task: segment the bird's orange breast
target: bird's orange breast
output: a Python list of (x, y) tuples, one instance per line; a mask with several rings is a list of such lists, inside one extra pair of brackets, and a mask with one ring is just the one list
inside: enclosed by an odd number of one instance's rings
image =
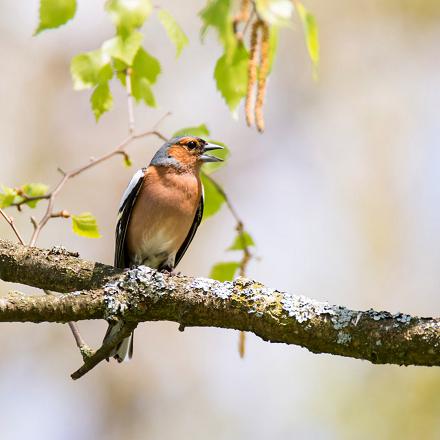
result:
[(137, 264), (147, 264), (151, 267), (157, 267), (163, 263), (164, 256), (171, 256), (175, 255), (186, 238), (192, 225), (202, 192), (201, 183), (197, 173), (179, 173), (169, 167), (149, 166), (145, 174), (144, 181), (132, 212), (126, 238), (127, 248), (131, 260)]

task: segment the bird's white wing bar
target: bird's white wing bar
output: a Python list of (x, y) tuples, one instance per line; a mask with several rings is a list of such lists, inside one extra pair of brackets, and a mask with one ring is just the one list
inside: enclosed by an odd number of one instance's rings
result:
[(120, 202), (119, 209), (120, 210), (131, 193), (138, 183), (140, 179), (144, 178), (145, 169), (139, 169), (134, 175), (131, 180), (129, 184), (123, 194), (122, 198)]
[(122, 198), (117, 219), (116, 232), (115, 261), (114, 263), (116, 267), (124, 268), (129, 266), (130, 262), (127, 255), (126, 256), (125, 242), (127, 230), (133, 208), (140, 190), (143, 184), (146, 167), (136, 172), (125, 191)]

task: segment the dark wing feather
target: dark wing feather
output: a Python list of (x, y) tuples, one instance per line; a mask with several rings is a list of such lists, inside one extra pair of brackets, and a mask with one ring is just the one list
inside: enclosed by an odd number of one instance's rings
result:
[(133, 208), (140, 190), (142, 186), (146, 169), (144, 168), (138, 171), (135, 175), (127, 188), (120, 205), (118, 216), (118, 221), (116, 227), (116, 237), (114, 267), (123, 268), (129, 267), (130, 262), (126, 253), (126, 235), (129, 222)]
[(181, 246), (176, 254), (174, 267), (176, 267), (185, 253), (193, 238), (201, 222), (203, 216), (204, 204), (204, 198), (202, 194), (194, 219), (189, 232), (185, 240)]

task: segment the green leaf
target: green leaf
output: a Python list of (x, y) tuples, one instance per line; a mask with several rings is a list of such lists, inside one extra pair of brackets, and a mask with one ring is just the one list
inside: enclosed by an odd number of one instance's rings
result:
[(201, 179), (204, 190), (204, 207), (203, 220), (207, 219), (218, 212), (222, 206), (225, 201), (224, 194), (218, 184), (217, 184), (206, 174), (202, 172), (201, 175)]
[(39, 24), (34, 34), (36, 35), (45, 30), (59, 27), (74, 17), (76, 10), (76, 0), (40, 0), (39, 19)]
[(216, 144), (223, 146), (223, 150), (214, 150), (208, 153), (211, 155), (223, 159), (223, 162), (215, 162), (205, 163), (202, 168), (204, 172), (209, 175), (225, 165), (226, 161), (230, 155), (230, 151), (224, 143), (211, 139), (207, 139), (207, 141)]
[(290, 26), (293, 12), (293, 5), (291, 0), (256, 0), (256, 6), (258, 14), (267, 22), (272, 25), (283, 26)]
[(209, 130), (205, 124), (200, 124), (199, 126), (189, 127), (184, 128), (177, 131), (172, 135), (172, 138), (176, 137), (185, 136), (191, 136), (200, 137), (204, 138), (210, 135), (210, 131)]
[(90, 98), (92, 109), (97, 122), (102, 115), (102, 114), (110, 110), (113, 104), (113, 100), (112, 96), (108, 82), (104, 82), (106, 83), (99, 84), (95, 89), (93, 93)]
[(237, 262), (222, 262), (218, 263), (212, 267), (209, 277), (210, 278), (223, 282), (224, 281), (232, 281), (236, 272), (241, 265)]
[(313, 74), (316, 79), (317, 77), (317, 71), (319, 63), (320, 55), (320, 48), (318, 31), (318, 27), (314, 16), (298, 1), (296, 5), (297, 10), (302, 23), (307, 45), (308, 53), (313, 65)]
[(134, 30), (141, 27), (149, 16), (152, 10), (152, 5), (150, 0), (108, 0), (105, 7), (117, 29), (118, 34), (125, 37)]
[(207, 6), (200, 12), (200, 16), (203, 22), (201, 33), (202, 40), (204, 38), (209, 27), (213, 27), (217, 30), (219, 39), (223, 44), (226, 54), (236, 45), (236, 39), (233, 31), (231, 13), (231, 0), (209, 0)]
[[(26, 196), (31, 197), (37, 197), (44, 196), (47, 192), (49, 188), (48, 186), (42, 183), (30, 183), (25, 185), (24, 184), (21, 188), (21, 189)], [(26, 203), (30, 208), (34, 208), (36, 207), (39, 200), (34, 200), (26, 202)]]
[(161, 73), (161, 66), (157, 58), (148, 53), (145, 49), (141, 47), (136, 54), (133, 62), (133, 66), (132, 70), (135, 75), (146, 78), (150, 84), (154, 84), (157, 80), (158, 75)]
[(144, 101), (146, 105), (152, 107), (156, 107), (156, 103), (155, 98), (152, 91), (150, 83), (146, 78), (140, 76), (133, 72), (131, 79), (132, 83), (132, 94), (137, 102)]
[(113, 75), (110, 63), (110, 57), (101, 50), (96, 50), (89, 52), (80, 54), (73, 57), (70, 68), (75, 90), (80, 90), (93, 87), (100, 82), (108, 81)]
[(130, 157), (126, 154), (124, 154), (124, 165), (128, 168), (132, 166), (132, 162)]
[(2, 192), (1, 194), (0, 192), (0, 208), (5, 208), (11, 205), (14, 201), (17, 195), (16, 190), (12, 188), (2, 185), (1, 184)]
[(242, 42), (236, 45), (230, 57), (227, 53), (218, 59), (215, 69), (214, 75), (217, 87), (232, 112), (235, 111), (242, 98), (246, 95), (248, 78), (247, 72), (248, 62), (248, 53)]
[(178, 57), (181, 53), (183, 49), (189, 42), (187, 37), (181, 28), (170, 13), (165, 10), (159, 10), (158, 17), (167, 34), (169, 38), (176, 48), (176, 56)]
[(95, 217), (89, 212), (85, 212), (78, 215), (72, 215), (72, 224), (73, 232), (81, 236), (89, 238), (100, 238), (101, 236), (99, 232), (97, 223)]
[(119, 60), (124, 62), (127, 66), (131, 66), (136, 55), (141, 45), (143, 38), (143, 34), (137, 31), (133, 31), (123, 36), (119, 35), (111, 39), (104, 42), (102, 46), (103, 52), (112, 57)]
[(250, 235), (250, 234), (245, 231), (237, 235), (233, 243), (230, 247), (227, 248), (227, 250), (243, 250), (247, 247), (251, 247), (256, 245), (253, 239)]
[[(148, 105), (152, 107), (156, 107), (156, 102), (151, 87), (157, 80), (158, 75), (161, 73), (161, 67), (159, 61), (153, 56), (147, 52), (141, 47), (138, 51), (133, 61), (131, 80), (132, 94), (136, 101), (137, 102), (143, 101)], [(118, 77), (123, 85), (125, 86), (126, 82), (126, 75), (119, 72)]]

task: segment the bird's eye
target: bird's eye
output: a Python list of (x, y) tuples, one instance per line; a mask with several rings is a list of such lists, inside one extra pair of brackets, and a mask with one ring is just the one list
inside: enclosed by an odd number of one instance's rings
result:
[(197, 147), (197, 143), (193, 141), (191, 141), (187, 143), (187, 147), (190, 149), (193, 149)]

